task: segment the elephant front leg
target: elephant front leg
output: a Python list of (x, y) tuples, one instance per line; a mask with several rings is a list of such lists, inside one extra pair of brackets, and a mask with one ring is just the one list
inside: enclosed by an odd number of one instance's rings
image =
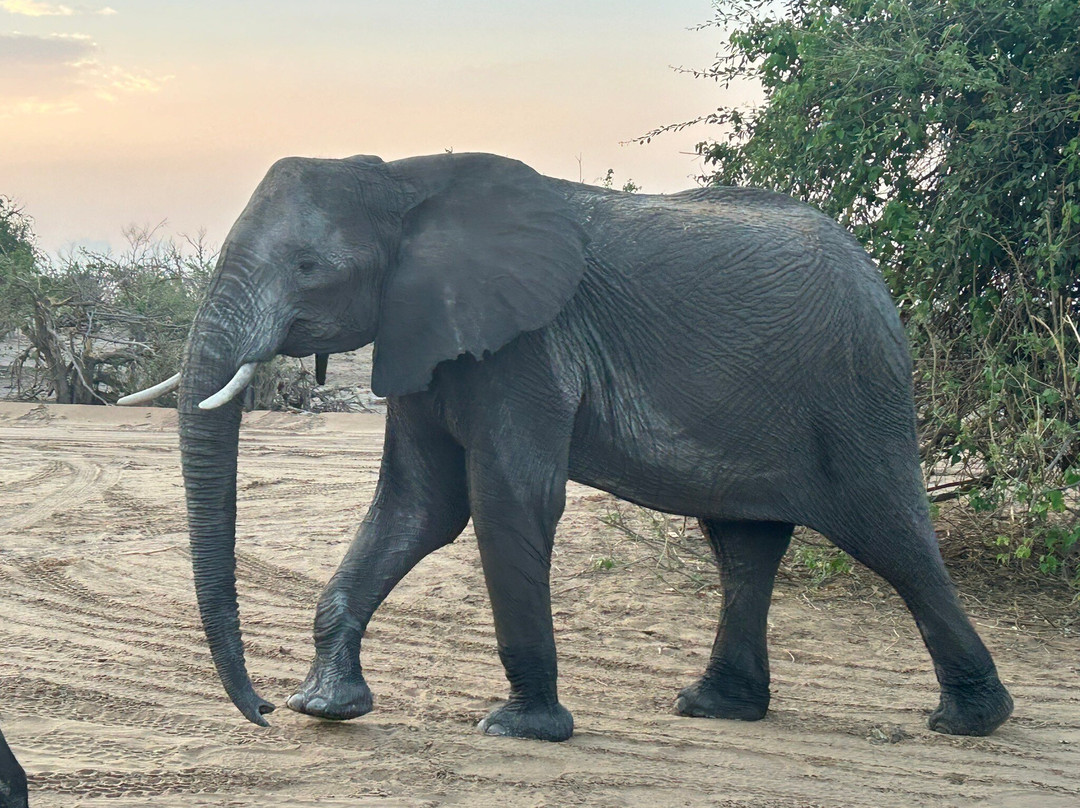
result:
[(766, 714), (770, 700), (769, 684), (770, 678), (767, 650), (767, 617), (776, 571), (790, 540), (794, 528), (790, 524), (763, 522), (727, 522), (702, 519), (701, 525), (713, 551), (720, 570), (723, 595), (723, 609), (711, 656), (703, 677), (680, 693), (676, 702), (676, 712), (685, 716), (750, 720), (759, 720)]
[(549, 572), (554, 533), (565, 503), (566, 466), (555, 461), (547, 465), (539, 454), (530, 452), (527, 461), (507, 469), (508, 457), (470, 456), (469, 469), (473, 519), (493, 613), (499, 653), (510, 687), (509, 699), (480, 722), (480, 729), (490, 735), (502, 735), (552, 741), (568, 740), (573, 730), (573, 717), (557, 700), (557, 666), (550, 599)]
[(291, 710), (326, 719), (343, 720), (358, 717), (372, 710), (372, 696), (363, 676), (360, 660), (361, 639), (374, 612), (397, 583), (425, 556), (456, 539), (469, 520), (463, 451), (445, 435), (433, 430), (423, 430), (401, 416), (391, 413), (388, 420), (383, 462), (375, 498), (365, 519), (338, 570), (319, 599), (314, 630), (316, 656), (304, 684), (286, 703)]

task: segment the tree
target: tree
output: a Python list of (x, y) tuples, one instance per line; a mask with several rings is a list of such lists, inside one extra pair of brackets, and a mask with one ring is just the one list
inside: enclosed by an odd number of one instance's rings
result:
[(725, 127), (723, 136), (698, 146), (709, 167), (708, 182), (768, 187), (809, 201), (847, 225), (879, 262), (907, 324), (916, 358), (919, 421), (926, 468), (943, 474), (932, 485), (934, 499), (962, 497), (971, 508), (997, 516), (997, 546), (1020, 557), (1036, 556), (1044, 570), (1077, 574), (1080, 526), (1080, 262), (1080, 4), (1073, 0), (792, 0), (782, 6), (760, 0), (718, 0), (712, 24), (725, 30), (729, 47), (703, 75), (726, 86), (748, 79), (760, 82), (765, 102), (756, 108), (723, 107), (699, 120)]
[[(0, 196), (0, 333), (19, 332), (29, 344), (12, 365), (17, 391), (28, 398), (51, 393), (58, 403), (106, 403), (169, 376), (179, 368), (182, 346), (211, 271), (213, 256), (200, 240), (192, 240), (183, 248), (172, 242), (157, 240), (151, 231), (130, 231), (128, 248), (118, 255), (81, 251), (56, 264), (36, 249), (31, 221), (8, 199)], [(29, 360), (35, 363), (28, 383), (23, 376)]]

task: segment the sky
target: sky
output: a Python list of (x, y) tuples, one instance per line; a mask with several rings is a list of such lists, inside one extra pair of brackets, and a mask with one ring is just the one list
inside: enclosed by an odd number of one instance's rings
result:
[(161, 226), (162, 236), (205, 234), (210, 245), (219, 245), (267, 168), (282, 155), (341, 157), (363, 152), (389, 159), (446, 151), (486, 151), (520, 159), (545, 174), (596, 183), (612, 168), (618, 185), (630, 178), (647, 192), (668, 193), (692, 186), (701, 169), (693, 145), (715, 134), (702, 125), (640, 145), (630, 141), (661, 125), (691, 119), (738, 100), (717, 84), (674, 69), (709, 67), (722, 44), (718, 29), (693, 30), (712, 18), (711, 0), (179, 0), (0, 0), (0, 194), (13, 198), (34, 220), (40, 246), (55, 255), (79, 247), (122, 249), (125, 228)]

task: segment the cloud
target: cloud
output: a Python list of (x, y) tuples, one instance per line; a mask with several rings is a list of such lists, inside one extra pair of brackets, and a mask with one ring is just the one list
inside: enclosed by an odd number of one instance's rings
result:
[(95, 97), (108, 102), (116, 102), (122, 95), (140, 93), (155, 93), (161, 90), (164, 83), (174, 77), (170, 75), (156, 76), (146, 72), (133, 72), (117, 66), (107, 66), (94, 61), (88, 61), (77, 64), (81, 72), (79, 83), (91, 91)]
[(81, 109), (76, 103), (68, 101), (51, 102), (32, 99), (5, 103), (0, 98), (0, 120), (21, 115), (64, 114), (80, 113)]
[(48, 16), (73, 16), (76, 12), (68, 6), (54, 4), (37, 0), (0, 0), (0, 8), (10, 13), (33, 17)]
[(91, 9), (84, 6), (71, 7), (71, 6), (38, 0), (0, 0), (0, 9), (13, 14), (32, 17), (55, 16), (72, 16), (82, 14), (91, 14), (109, 16), (118, 13), (110, 7), (104, 7)]
[(97, 56), (97, 45), (87, 36), (54, 34), (47, 36), (0, 33), (0, 73), (5, 77), (0, 86), (0, 119), (29, 114), (56, 114), (77, 112), (93, 101), (116, 102), (125, 96), (157, 92), (172, 76), (161, 76), (104, 63)]
[(38, 36), (15, 33), (10, 34), (0, 33), (0, 65), (6, 68), (24, 66), (68, 64), (87, 58), (96, 50), (96, 46), (89, 37), (82, 35), (53, 34), (46, 36)]

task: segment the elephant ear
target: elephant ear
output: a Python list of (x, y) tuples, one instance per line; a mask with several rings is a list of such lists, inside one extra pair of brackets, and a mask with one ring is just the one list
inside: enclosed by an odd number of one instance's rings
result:
[(573, 295), (585, 269), (585, 235), (574, 219), (565, 197), (554, 189), (551, 182), (520, 162), (487, 155), (448, 155), (432, 159), (428, 187), (435, 186), (406, 214), (398, 256), (383, 292), (371, 385), (377, 396), (402, 395), (426, 389), (437, 363), (468, 353), (478, 359), (494, 352), (520, 334), (549, 324)]

